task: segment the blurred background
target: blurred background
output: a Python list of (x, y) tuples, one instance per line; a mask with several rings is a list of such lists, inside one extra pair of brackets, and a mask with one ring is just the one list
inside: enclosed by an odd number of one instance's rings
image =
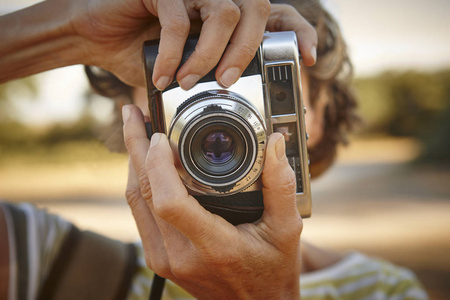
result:
[[(433, 299), (450, 299), (450, 38), (450, 2), (445, 0), (350, 1), (323, 1), (340, 22), (348, 43), (355, 67), (355, 89), (359, 97), (360, 113), (365, 122), (352, 137), (349, 145), (341, 149), (336, 166), (313, 183), (313, 217), (305, 221), (304, 238), (316, 244), (344, 251), (359, 250), (394, 262), (414, 270)], [(12, 202), (29, 201), (65, 217), (84, 229), (93, 230), (123, 241), (135, 241), (138, 235), (124, 197), (128, 159), (126, 154), (110, 153), (98, 138), (112, 120), (113, 105), (109, 100), (94, 95), (89, 89), (81, 66), (73, 66), (52, 71), (0, 85), (0, 198)], [(0, 15), (35, 3), (35, 0), (0, 0)]]

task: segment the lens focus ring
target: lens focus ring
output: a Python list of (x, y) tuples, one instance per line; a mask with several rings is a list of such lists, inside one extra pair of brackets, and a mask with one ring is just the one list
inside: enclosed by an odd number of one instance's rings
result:
[(266, 139), (266, 134), (263, 120), (258, 112), (247, 100), (237, 97), (226, 91), (210, 91), (206, 93), (199, 94), (197, 99), (193, 97), (188, 104), (184, 103), (171, 125), (169, 136), (173, 150), (177, 152), (179, 160), (176, 164), (180, 175), (187, 187), (201, 194), (229, 195), (243, 190), (255, 182), (261, 173)]

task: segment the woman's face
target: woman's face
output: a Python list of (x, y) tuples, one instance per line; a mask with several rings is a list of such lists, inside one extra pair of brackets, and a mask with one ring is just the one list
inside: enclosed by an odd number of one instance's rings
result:
[[(303, 102), (307, 112), (305, 116), (306, 122), (306, 130), (309, 136), (308, 143), (308, 148), (311, 148), (317, 145), (320, 141), (322, 137), (323, 133), (324, 120), (323, 120), (325, 104), (321, 104), (325, 101), (319, 101), (314, 110), (311, 106), (309, 95), (309, 81), (306, 72), (302, 72), (301, 75)], [(136, 105), (143, 111), (144, 116), (149, 116), (148, 104), (147, 99), (147, 94), (145, 88), (135, 88), (133, 93), (134, 103)]]

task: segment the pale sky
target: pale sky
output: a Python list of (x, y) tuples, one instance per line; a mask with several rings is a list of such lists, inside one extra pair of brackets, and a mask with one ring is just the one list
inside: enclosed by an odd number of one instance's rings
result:
[[(370, 0), (323, 0), (324, 4), (329, 8), (339, 21), (347, 41), (355, 68), (356, 76), (368, 76), (377, 74), (385, 70), (402, 70), (411, 69), (431, 71), (450, 67), (450, 0)], [(69, 120), (75, 118), (80, 109), (78, 98), (80, 93), (84, 92), (86, 85), (80, 66), (48, 72), (42, 77), (43, 90), (37, 102), (31, 104), (24, 102), (20, 105), (30, 123), (41, 123), (45, 120)], [(34, 0), (0, 0), (0, 14), (37, 2)]]
[(410, 69), (433, 70), (450, 66), (450, 0), (379, 0), (375, 1), (361, 0), (334, 0), (332, 5), (340, 21), (351, 51), (351, 56), (354, 62), (357, 75), (371, 75), (387, 69)]

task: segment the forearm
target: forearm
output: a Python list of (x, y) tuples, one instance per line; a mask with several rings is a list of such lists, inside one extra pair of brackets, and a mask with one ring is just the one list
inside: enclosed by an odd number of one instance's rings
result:
[(79, 63), (83, 63), (83, 50), (79, 47), (81, 37), (77, 36), (70, 23), (71, 1), (60, 0), (54, 1), (49, 0), (10, 14), (0, 17), (0, 83), (34, 74), (56, 68), (75, 64)]

